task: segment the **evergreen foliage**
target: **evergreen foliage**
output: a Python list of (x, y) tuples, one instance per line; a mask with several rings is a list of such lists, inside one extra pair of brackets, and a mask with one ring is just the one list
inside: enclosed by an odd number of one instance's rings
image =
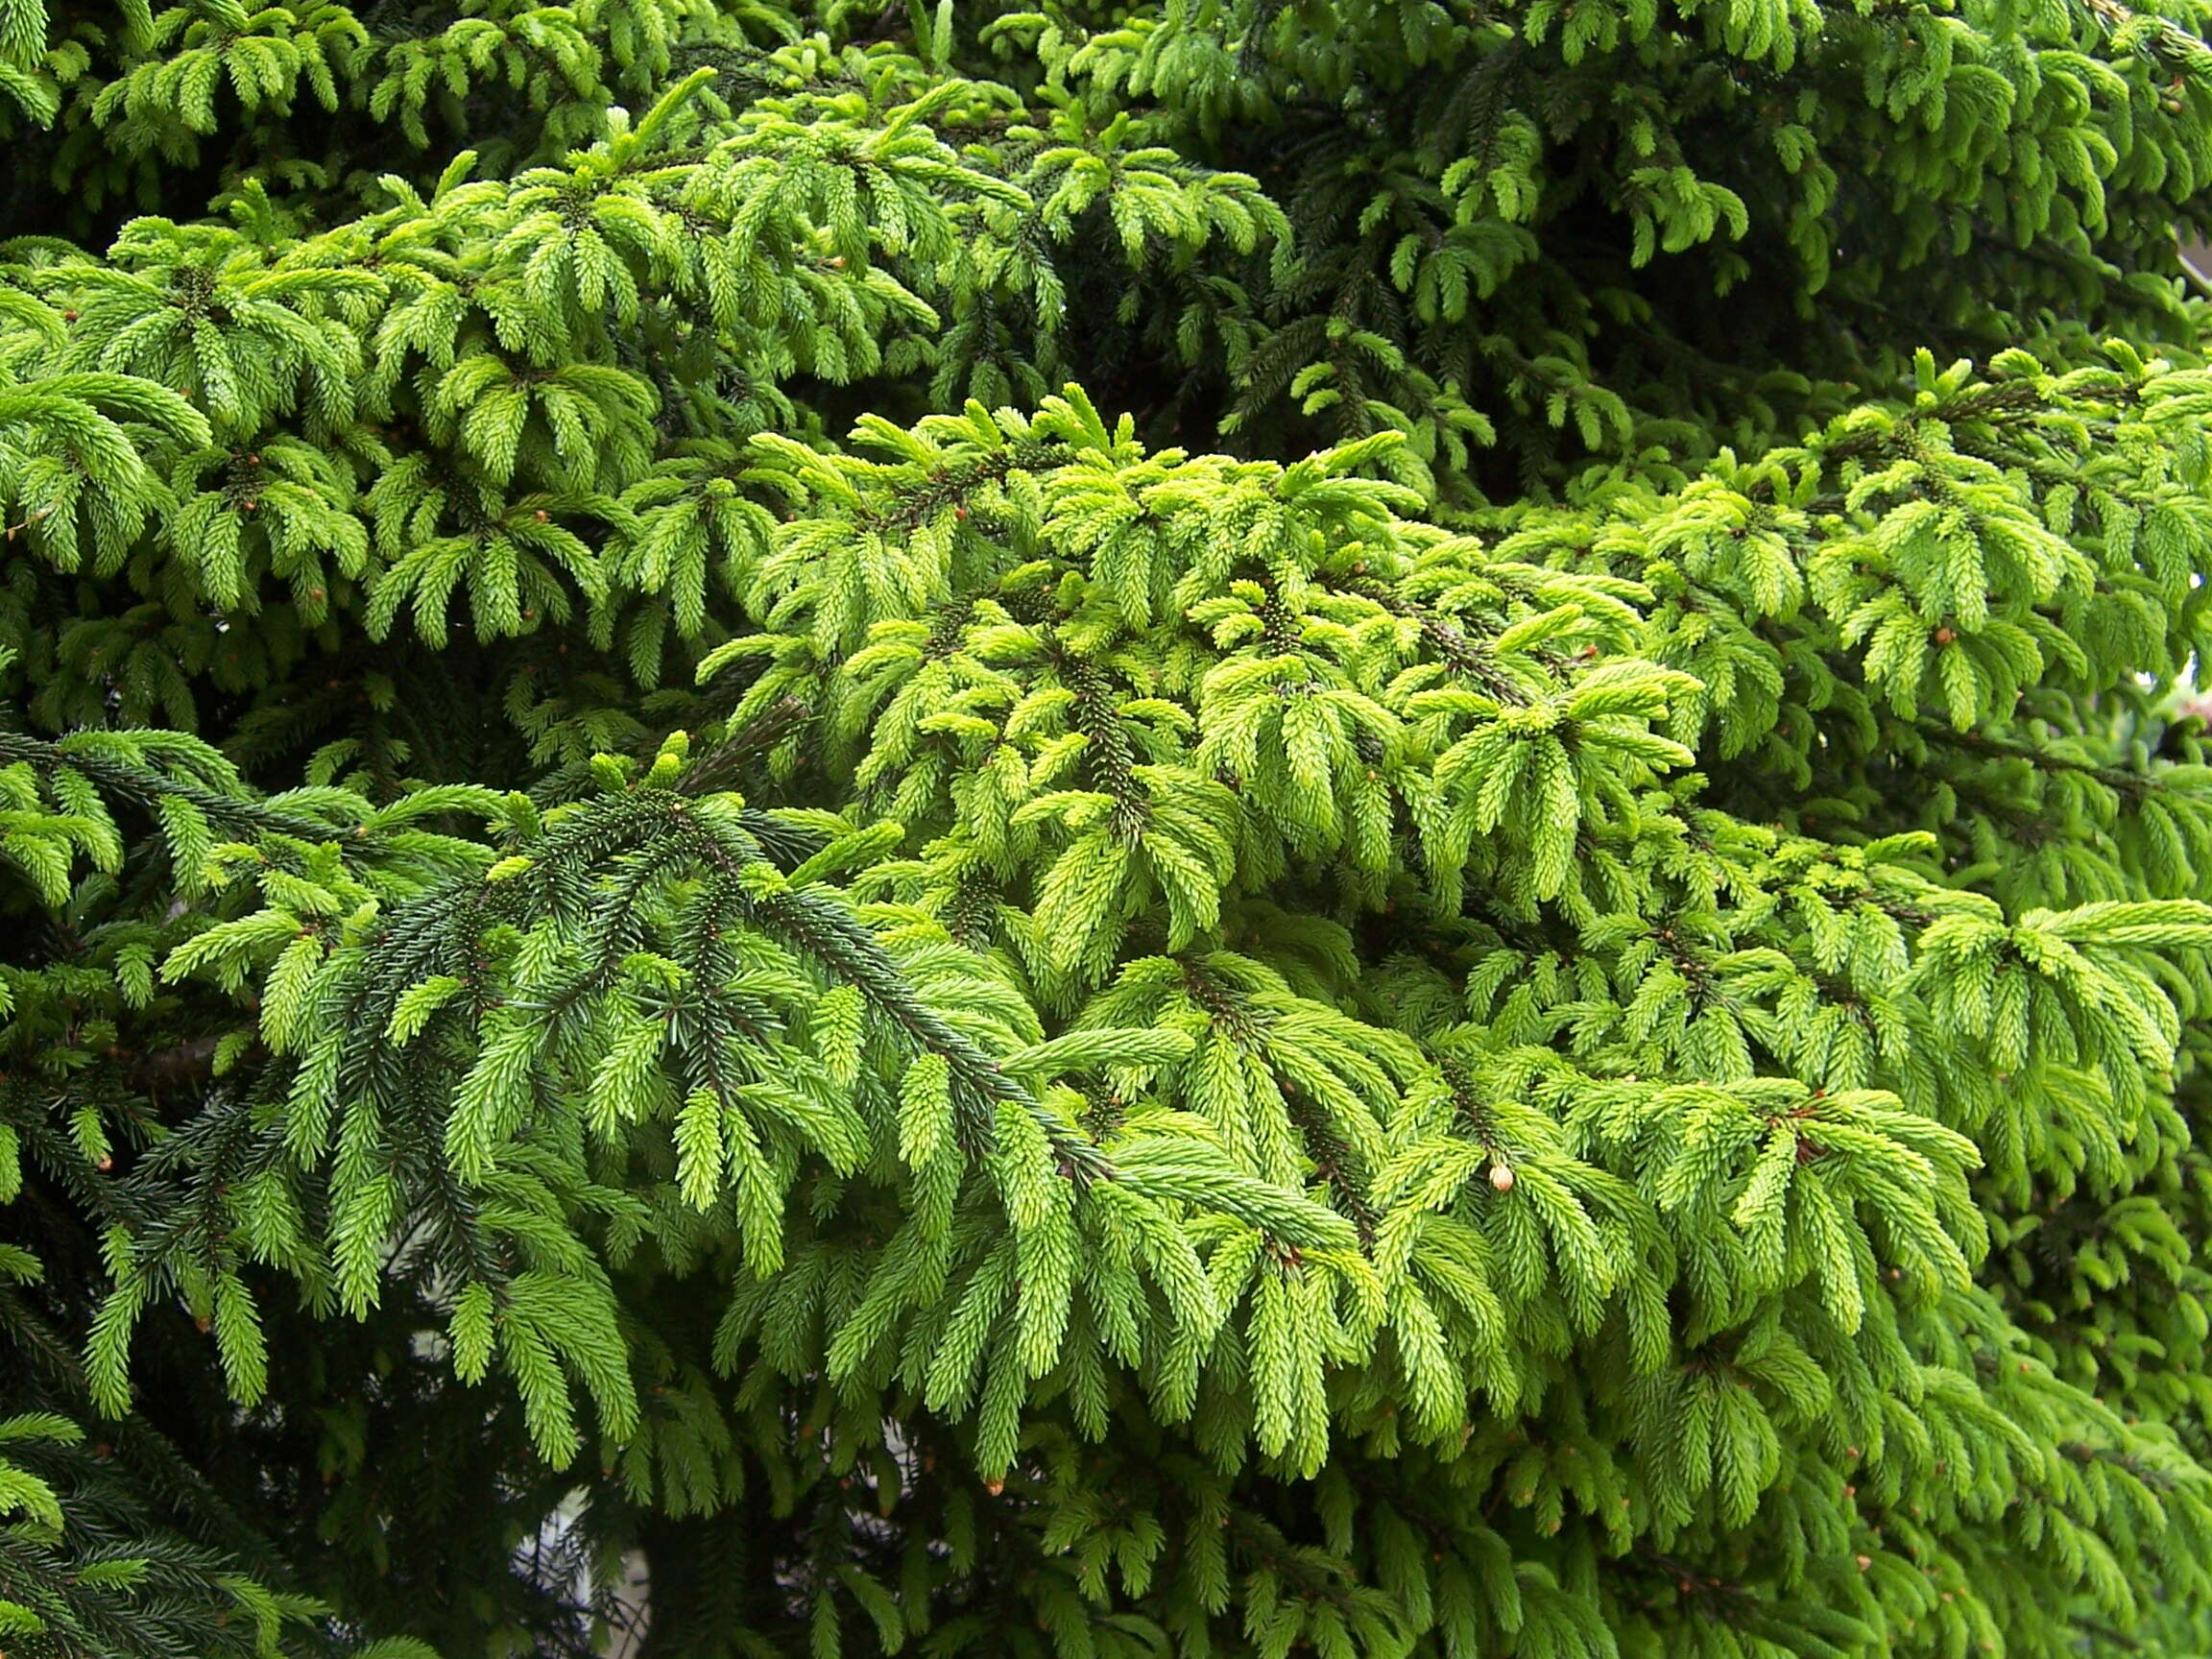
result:
[(2212, 10), (2096, 0), (1148, 0), (1137, 5), (641, 0), (0, 5), (0, 1651), (12, 1655), (590, 1655), (607, 1640), (626, 1559), (649, 1574), (648, 1658), (1611, 1659), (2212, 1652), (2211, 755), (2186, 691), (2212, 639), (2212, 316), (2181, 278), (2175, 227), (2212, 228)]

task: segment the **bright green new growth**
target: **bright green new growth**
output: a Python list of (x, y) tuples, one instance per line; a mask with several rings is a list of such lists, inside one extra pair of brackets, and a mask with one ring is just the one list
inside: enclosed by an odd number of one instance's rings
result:
[(1713, 1659), (2212, 1650), (2212, 1166), (2206, 1159), (2212, 775), (2187, 688), (2212, 636), (2212, 377), (2172, 244), (2212, 171), (2212, 63), (2197, 6), (1215, 4), (1063, 7), (629, 4), (136, 9), (0, 0), (0, 1652), (23, 1655), (592, 1654), (644, 1568), (647, 1655), (1078, 1659)]

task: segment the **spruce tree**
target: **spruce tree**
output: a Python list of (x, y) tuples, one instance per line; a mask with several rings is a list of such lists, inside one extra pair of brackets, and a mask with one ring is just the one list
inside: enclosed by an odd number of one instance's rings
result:
[(647, 1659), (1744, 1659), (2212, 1652), (2212, 757), (2191, 678), (2212, 640), (2212, 324), (2175, 245), (2212, 227), (2212, 6), (2107, 0), (0, 0), (0, 1653), (62, 1656), (642, 1654)]

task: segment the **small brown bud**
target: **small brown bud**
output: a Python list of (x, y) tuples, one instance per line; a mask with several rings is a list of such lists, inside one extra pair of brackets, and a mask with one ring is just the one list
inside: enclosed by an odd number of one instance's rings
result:
[(79, 320), (79, 313), (73, 309), (63, 312), (63, 320), (67, 323), (73, 323)]
[(110, 1172), (113, 1167), (113, 1160), (111, 1155), (104, 1153), (95, 1162), (95, 1169), (103, 1173)]
[(549, 521), (549, 514), (543, 509), (534, 510), (533, 517), (536, 522), (544, 523)]
[(1490, 1172), (1490, 1181), (1495, 1190), (1502, 1193), (1510, 1191), (1515, 1185), (1516, 1177), (1511, 1166), (1502, 1162), (1493, 1166)]
[(1936, 629), (1934, 637), (1935, 642), (1939, 646), (1947, 646), (1956, 640), (1957, 635), (1953, 629), (1946, 626)]
[(1871, 1560), (1869, 1556), (1863, 1554), (1855, 1556), (1855, 1562), (1859, 1571), (1863, 1573), (1868, 1571), (1871, 1565)]

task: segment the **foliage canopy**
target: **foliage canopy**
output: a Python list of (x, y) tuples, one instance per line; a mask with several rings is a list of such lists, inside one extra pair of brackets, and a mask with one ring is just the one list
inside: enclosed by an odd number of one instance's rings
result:
[(2212, 228), (2212, 61), (2200, 0), (1183, 0), (954, 3), (0, 1), (0, 1647), (16, 1656), (592, 1654), (642, 1560), (649, 1656), (1519, 1659), (2212, 1652), (2211, 907), (2212, 771), (2186, 690), (2212, 636), (2212, 371), (2173, 233)]

